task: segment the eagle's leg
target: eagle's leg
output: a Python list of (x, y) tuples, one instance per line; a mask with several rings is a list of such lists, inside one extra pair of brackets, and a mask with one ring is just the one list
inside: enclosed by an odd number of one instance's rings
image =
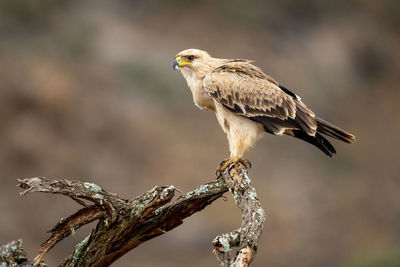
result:
[(237, 136), (233, 136), (229, 134), (228, 135), (228, 139), (229, 141), (231, 154), (229, 158), (222, 161), (217, 169), (217, 177), (220, 177), (223, 172), (227, 169), (229, 169), (235, 166), (240, 163), (241, 164), (245, 166), (246, 168), (250, 168), (251, 166), (250, 162), (246, 159), (242, 158), (243, 155), (245, 150), (247, 150), (248, 146), (244, 141), (243, 138), (237, 138)]
[[(253, 146), (256, 141), (260, 137), (263, 132), (263, 127), (245, 118), (240, 117), (232, 114), (224, 109), (220, 110), (220, 115), (217, 111), (217, 119), (227, 135), (228, 143), (229, 141), (230, 156), (229, 158), (221, 162), (216, 172), (218, 179), (223, 172), (230, 169), (238, 164), (243, 164), (246, 168), (250, 168), (251, 166), (250, 162), (246, 159), (243, 158), (244, 153), (251, 147)], [(216, 106), (217, 110), (218, 112), (218, 106)]]

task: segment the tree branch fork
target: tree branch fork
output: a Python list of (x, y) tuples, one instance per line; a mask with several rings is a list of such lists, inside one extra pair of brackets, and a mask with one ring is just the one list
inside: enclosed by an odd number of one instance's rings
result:
[[(58, 223), (50, 230), (51, 236), (41, 246), (38, 254), (32, 262), (21, 256), (23, 252), (21, 247), (22, 241), (14, 241), (0, 248), (0, 264), (16, 263), (14, 255), (19, 255), (23, 262), (24, 266), (45, 266), (42, 258), (51, 248), (66, 237), (72, 234), (82, 226), (98, 219), (97, 225), (86, 238), (77, 245), (72, 253), (61, 262), (59, 266), (108, 266), (128, 252), (148, 240), (163, 234), (181, 225), (184, 219), (205, 208), (229, 190), (242, 213), (242, 222), (239, 228), (231, 232), (219, 235), (213, 240), (214, 252), (221, 266), (248, 266), (253, 260), (256, 254), (259, 239), (261, 235), (265, 218), (265, 214), (258, 200), (256, 192), (248, 175), (248, 168), (239, 162), (232, 165), (224, 171), (219, 179), (199, 186), (193, 190), (174, 198), (177, 190), (174, 186), (158, 186), (131, 200), (124, 199), (113, 193), (109, 193), (96, 184), (69, 180), (57, 180), (40, 177), (21, 179), (18, 186), (25, 190), (20, 195), (36, 192), (66, 195), (83, 207)], [(21, 253), (11, 253), (10, 246)]]

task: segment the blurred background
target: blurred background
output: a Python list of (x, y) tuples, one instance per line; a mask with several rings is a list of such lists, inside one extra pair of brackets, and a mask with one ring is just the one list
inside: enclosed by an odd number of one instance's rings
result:
[[(355, 134), (358, 140), (353, 146), (333, 141), (338, 153), (332, 160), (307, 143), (287, 137), (265, 136), (247, 156), (253, 164), (250, 175), (268, 216), (254, 266), (320, 266), (361, 267), (400, 266), (400, 104), (400, 1), (353, 0), (321, 1), (316, 0), (246, 1), (153, 1), (104, 1), (1, 0), (0, 8), (0, 245), (22, 237), (27, 253), (33, 258), (53, 225), (79, 208), (73, 201), (61, 196), (36, 194), (20, 197), (16, 178), (42, 176), (58, 179), (66, 178), (93, 182), (126, 198), (133, 198), (157, 185), (174, 185), (184, 192), (213, 179), (216, 167), (229, 154), (226, 138), (212, 113), (199, 110), (194, 106), (190, 92), (181, 74), (172, 70), (173, 56), (185, 48), (201, 48), (216, 57), (254, 59), (259, 67), (297, 94), (321, 117)], [(228, 193), (226, 201), (220, 199), (200, 213), (188, 218), (182, 226), (135, 249), (116, 262), (113, 266), (217, 266), (211, 241), (216, 235), (238, 228), (241, 220), (239, 210)], [(53, 267), (60, 262), (91, 229), (92, 223), (57, 245), (44, 259)]]

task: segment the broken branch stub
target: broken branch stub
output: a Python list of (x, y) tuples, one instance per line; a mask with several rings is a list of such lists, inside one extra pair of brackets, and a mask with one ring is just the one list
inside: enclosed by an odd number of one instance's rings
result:
[[(9, 266), (27, 267), (31, 267), (35, 265), (34, 264), (33, 261), (28, 260), (27, 253), (23, 250), (22, 245), (22, 240), (20, 239), (16, 241), (12, 241), (7, 244), (0, 246), (0, 266), (4, 267)], [(44, 262), (41, 262), (35, 266), (41, 267), (49, 267)]]

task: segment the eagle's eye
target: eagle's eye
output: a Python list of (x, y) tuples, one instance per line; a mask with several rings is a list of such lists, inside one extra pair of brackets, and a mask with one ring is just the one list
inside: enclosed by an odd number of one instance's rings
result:
[(194, 58), (194, 56), (193, 55), (189, 55), (188, 58), (189, 60), (193, 60)]

